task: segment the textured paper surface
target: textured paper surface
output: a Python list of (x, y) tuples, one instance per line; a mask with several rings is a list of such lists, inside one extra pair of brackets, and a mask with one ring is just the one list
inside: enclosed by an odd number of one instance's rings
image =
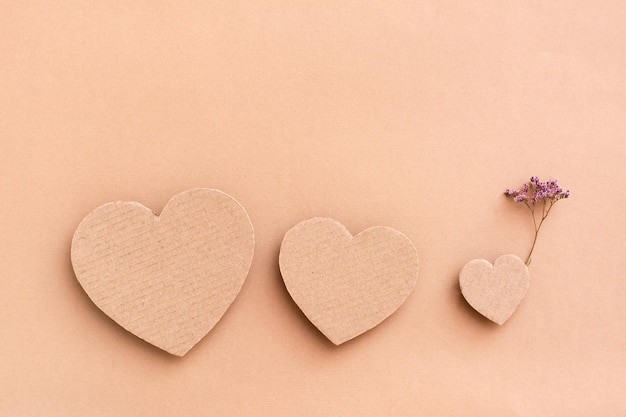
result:
[(414, 288), (418, 273), (418, 256), (415, 247), (405, 235), (388, 227), (371, 227), (354, 236), (340, 223), (330, 218), (313, 218), (299, 223), (286, 233), (281, 245), (279, 261), (281, 273), (287, 289), (296, 303), (313, 324), (337, 346), (376, 326), (395, 311), (404, 301)]
[[(243, 417), (341, 416), (626, 417), (626, 301), (625, 210), (626, 145), (626, 3), (620, 0), (497, 1), (493, 0), (337, 1), (249, 0), (228, 1), (98, 0), (2, 0), (0, 12), (0, 416), (89, 417), (239, 416)], [(227, 191), (246, 208), (255, 229), (255, 253), (249, 276), (231, 307), (209, 334), (180, 361), (123, 330), (94, 306), (75, 279), (69, 259), (70, 240), (81, 218), (101, 204), (116, 200), (138, 201), (158, 213), (172, 196), (186, 189), (209, 186)], [(286, 291), (278, 266), (279, 247), (288, 228), (315, 215), (339, 219), (353, 234), (373, 225), (387, 225), (408, 235), (419, 250), (420, 270), (416, 287), (398, 311), (373, 330), (336, 348), (304, 316)], [(459, 290), (459, 273), (466, 261), (482, 257), (492, 262), (503, 253), (526, 254), (534, 234), (528, 210), (503, 197), (503, 189), (527, 182), (529, 176), (557, 177), (573, 194), (556, 205), (542, 228), (530, 269), (533, 284), (519, 309), (504, 326), (494, 325), (470, 307)]]
[(482, 259), (474, 259), (465, 264), (459, 275), (459, 282), (462, 293), (469, 304), (477, 311), (484, 316), (498, 324), (502, 325), (515, 311), (527, 292), (530, 282), (529, 269), (517, 255), (508, 254), (500, 256), (492, 265), (489, 261)]
[(128, 331), (171, 354), (182, 356), (210, 331), (226, 311), (239, 292), (248, 272), (253, 255), (254, 241), (253, 229), (245, 210), (236, 200), (221, 191), (210, 189), (193, 189), (174, 196), (167, 204), (159, 216), (137, 202), (112, 202), (99, 207), (87, 215), (78, 227), (72, 240), (71, 257), (76, 277), (87, 294), (100, 309)]

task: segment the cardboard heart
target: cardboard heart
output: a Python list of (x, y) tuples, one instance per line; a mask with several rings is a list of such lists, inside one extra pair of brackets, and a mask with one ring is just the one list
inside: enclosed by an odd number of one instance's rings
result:
[(77, 279), (92, 301), (106, 314), (128, 331), (150, 343), (174, 355), (183, 356), (214, 327), (240, 291), (251, 264), (254, 246), (253, 228), (245, 209), (234, 199), (221, 191), (210, 189), (192, 189), (174, 196), (166, 205), (159, 216), (137, 202), (112, 202), (98, 207), (83, 219), (72, 237), (71, 260)]
[(415, 286), (418, 273), (418, 256), (415, 247), (405, 235), (389, 227), (371, 227), (353, 237), (347, 229), (337, 221), (326, 218), (312, 218), (296, 225), (286, 233), (281, 245), (279, 257), (280, 270), (287, 289), (295, 302), (311, 322), (334, 344), (338, 345), (355, 337), (376, 326), (389, 316), (404, 302)]
[(515, 311), (527, 292), (530, 282), (529, 272), (525, 263), (518, 257), (511, 254), (499, 256), (493, 265), (485, 259), (476, 259), (469, 262), (462, 268), (459, 277), (461, 292), (469, 304), (482, 315), (501, 326)]

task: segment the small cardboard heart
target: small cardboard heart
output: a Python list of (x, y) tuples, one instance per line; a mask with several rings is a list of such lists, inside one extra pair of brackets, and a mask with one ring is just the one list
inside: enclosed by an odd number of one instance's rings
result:
[(405, 235), (389, 227), (371, 227), (353, 237), (347, 229), (337, 221), (326, 218), (312, 218), (296, 225), (286, 233), (281, 245), (279, 259), (280, 270), (287, 289), (295, 302), (311, 322), (336, 346), (375, 327), (399, 308), (414, 288), (418, 273), (418, 256), (415, 247)]
[(74, 234), (71, 249), (71, 260), (78, 281), (96, 306), (125, 329), (148, 342), (174, 355), (183, 356), (214, 327), (238, 294), (248, 273), (253, 256), (254, 236), (252, 225), (244, 208), (234, 199), (221, 191), (210, 189), (192, 189), (174, 196), (166, 205), (159, 216), (138, 202), (112, 202), (96, 208), (83, 219)]
[(465, 264), (459, 275), (459, 282), (462, 294), (470, 305), (481, 314), (490, 320), (501, 325), (513, 314), (526, 294), (530, 283), (529, 271), (525, 263), (518, 257), (511, 254), (499, 256), (493, 265), (485, 259), (475, 259)]

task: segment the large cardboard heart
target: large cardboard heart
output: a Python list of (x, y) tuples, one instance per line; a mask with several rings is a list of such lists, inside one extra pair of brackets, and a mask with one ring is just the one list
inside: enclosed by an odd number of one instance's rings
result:
[(476, 259), (469, 262), (462, 268), (459, 277), (459, 281), (462, 294), (470, 305), (481, 314), (501, 326), (515, 311), (526, 294), (530, 283), (529, 271), (525, 263), (518, 257), (511, 254), (499, 256), (493, 265), (485, 259)]
[(129, 332), (174, 355), (182, 356), (209, 332), (223, 315), (239, 292), (250, 268), (254, 245), (253, 229), (245, 209), (234, 199), (221, 191), (210, 189), (193, 189), (174, 196), (158, 216), (138, 202), (114, 202), (98, 207), (83, 219), (74, 234), (71, 249), (71, 260), (77, 279), (92, 301), (105, 313)]
[(338, 345), (355, 337), (376, 326), (389, 316), (404, 302), (415, 286), (418, 273), (418, 256), (415, 247), (405, 235), (389, 227), (371, 227), (353, 237), (343, 225), (334, 220), (326, 218), (313, 218), (299, 223), (286, 233), (281, 245), (279, 259), (280, 270), (287, 289), (296, 303), (307, 317), (331, 342)]

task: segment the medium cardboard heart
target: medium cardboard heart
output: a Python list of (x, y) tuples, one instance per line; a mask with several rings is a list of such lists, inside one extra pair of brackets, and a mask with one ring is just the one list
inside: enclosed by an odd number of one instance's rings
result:
[(517, 256), (509, 254), (500, 256), (493, 265), (485, 259), (476, 259), (469, 262), (462, 268), (459, 277), (461, 292), (469, 304), (482, 315), (501, 326), (515, 311), (527, 292), (530, 282), (529, 272), (525, 263)]
[(254, 237), (252, 225), (244, 208), (234, 199), (221, 191), (210, 189), (193, 189), (172, 197), (159, 216), (137, 202), (114, 202), (98, 207), (83, 219), (74, 234), (71, 249), (71, 258), (76, 277), (87, 294), (102, 311), (131, 333), (174, 355), (182, 356), (210, 331), (223, 315), (237, 295), (248, 273), (253, 255)]
[(418, 273), (418, 256), (415, 247), (405, 235), (389, 227), (373, 227), (365, 230), (353, 237), (344, 226), (335, 220), (324, 218), (312, 218), (296, 225), (285, 234), (280, 250), (279, 265), (287, 289), (296, 303), (307, 317), (331, 342), (338, 345), (355, 337), (376, 326), (395, 311), (405, 300), (414, 288)]

